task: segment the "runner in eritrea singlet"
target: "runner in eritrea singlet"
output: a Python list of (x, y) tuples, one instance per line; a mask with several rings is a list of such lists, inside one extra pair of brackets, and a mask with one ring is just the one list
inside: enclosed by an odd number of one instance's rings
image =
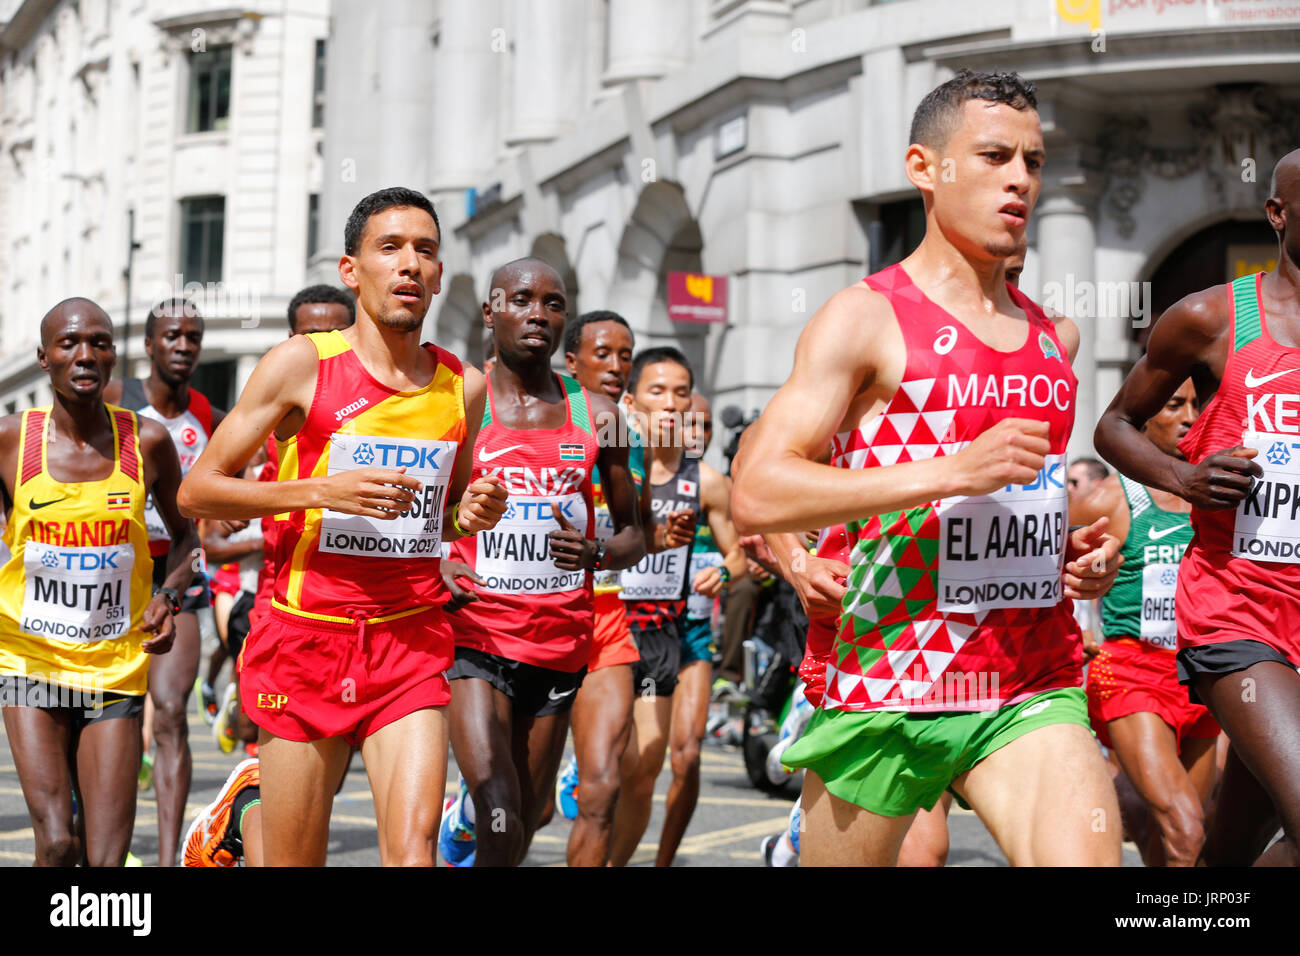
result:
[(559, 428), (515, 429), (504, 426), (494, 416), (490, 377), (483, 421), (474, 449), (475, 475), (497, 475), (509, 494), (506, 511), (494, 529), (452, 543), (451, 557), (472, 566), (485, 583), (474, 586), (478, 598), (456, 611), (456, 644), (510, 660), (571, 673), (587, 666), (591, 651), (593, 597), (587, 570), (561, 571), (550, 557), (549, 533), (560, 528), (551, 508), (558, 505), (570, 525), (590, 539), (595, 538), (592, 475), (600, 449), (590, 419), (587, 393), (575, 379), (557, 375), (566, 394), (567, 422)]
[[(205, 396), (194, 388), (189, 388), (189, 404), (185, 412), (173, 418), (165, 417), (151, 405), (140, 379), (124, 379), (122, 383), (121, 405), (163, 425), (171, 436), (179, 458), (182, 478), (186, 475), (206, 446), (213, 431), (213, 417), (211, 404)], [(149, 532), (151, 554), (156, 558), (166, 556), (170, 548), (170, 535), (150, 495), (146, 505), (145, 518)]]
[(146, 493), (136, 414), (108, 405), (116, 447), (113, 472), (104, 480), (70, 483), (56, 481), (47, 470), (45, 440), (51, 406), (25, 411), (21, 425), (19, 467), (14, 486), (13, 506), (3, 538), (12, 555), (0, 570), (0, 674), (22, 675), (57, 685), (77, 675), (93, 676), (100, 690), (135, 697), (146, 693), (149, 656), (140, 647), (146, 638), (139, 626), (152, 592), (152, 563), (144, 515)]
[(1300, 349), (1279, 345), (1269, 334), (1258, 291), (1262, 273), (1236, 279), (1227, 289), (1231, 299), (1231, 348), (1218, 390), (1179, 445), (1187, 461), (1196, 465), (1208, 456), (1239, 445), (1259, 450), (1255, 461), (1264, 471), (1236, 510), (1193, 510), (1190, 517), (1195, 534), (1181, 564), (1177, 587), (1179, 647), (1246, 639), (1265, 643), (1300, 666), (1300, 370)]
[(447, 596), (438, 570), (444, 502), (458, 450), (466, 435), (462, 366), (457, 358), (434, 344), (424, 345), (439, 361), (431, 382), (419, 390), (397, 392), (373, 378), (339, 331), (307, 335), (319, 355), (316, 390), (303, 426), (296, 435), (278, 444), (278, 481), (325, 476), (365, 467), (406, 468), (406, 474), (421, 481), (424, 486), (407, 513), (389, 521), (319, 509), (293, 513), (281, 524), (273, 540), (275, 578), (272, 606), (299, 616), (340, 623), (413, 614), (444, 602)]
[[(634, 566), (623, 571), (621, 598), (627, 603), (629, 625), (640, 628), (661, 627), (667, 619), (683, 616), (690, 585), (689, 572), (689, 557), (693, 543), (655, 553), (648, 553)], [(699, 459), (682, 456), (677, 472), (663, 484), (651, 484), (652, 511), (655, 523), (663, 523), (670, 512), (690, 509), (700, 514)]]
[(1067, 532), (1065, 454), (1074, 419), (1076, 379), (1053, 325), (1040, 308), (1011, 286), (1007, 291), (1028, 318), (1026, 342), (1008, 354), (990, 348), (920, 291), (898, 264), (865, 280), (893, 305), (909, 358), (899, 388), (882, 414), (834, 439), (832, 465), (848, 468), (869, 468), (952, 455), (1001, 420), (1014, 417), (1046, 421), (1050, 427), (1050, 450), (1037, 480), (1028, 486), (1011, 485), (985, 496), (955, 497), (847, 523), (851, 565), (840, 628), (827, 668), (824, 706), (827, 710), (937, 712), (1003, 708), (1050, 689), (1076, 687), (1081, 683), (1081, 645), (1069, 602), (1063, 599), (1061, 576)]
[(1127, 637), (1136, 639), (1149, 646), (1170, 651), (1170, 679), (1174, 678), (1172, 652), (1176, 649), (1177, 633), (1174, 609), (1179, 563), (1193, 536), (1188, 513), (1167, 511), (1159, 507), (1145, 487), (1121, 474), (1119, 480), (1130, 511), (1130, 528), (1120, 553), (1124, 559), (1111, 588), (1101, 600), (1102, 632), (1107, 639)]

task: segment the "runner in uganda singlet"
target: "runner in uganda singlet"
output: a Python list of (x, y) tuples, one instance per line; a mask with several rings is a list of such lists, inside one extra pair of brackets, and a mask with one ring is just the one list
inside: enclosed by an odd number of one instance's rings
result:
[(363, 467), (406, 468), (406, 474), (421, 481), (423, 488), (406, 514), (387, 520), (316, 509), (291, 514), (272, 539), (274, 579), (273, 606), (301, 616), (335, 622), (392, 617), (423, 611), (448, 599), (439, 571), (441, 534), (445, 499), (458, 451), (466, 436), (462, 365), (454, 355), (427, 342), (425, 346), (439, 361), (431, 382), (421, 389), (403, 392), (389, 388), (372, 377), (339, 331), (308, 334), (319, 356), (316, 390), (303, 426), (296, 435), (278, 445), (278, 480), (326, 476)]
[[(1133, 637), (1151, 646), (1173, 652), (1176, 648), (1175, 596), (1179, 563), (1192, 536), (1189, 514), (1164, 510), (1157, 505), (1146, 488), (1123, 475), (1118, 475), (1130, 512), (1130, 529), (1121, 551), (1124, 560), (1111, 588), (1101, 600), (1102, 632), (1106, 638)], [(1174, 665), (1170, 657), (1171, 678)]]
[(1067, 535), (1066, 446), (1074, 421), (1076, 379), (1054, 327), (1038, 306), (1009, 285), (1009, 295), (1027, 317), (1025, 345), (1011, 353), (993, 350), (920, 291), (897, 264), (865, 280), (892, 303), (906, 345), (907, 365), (897, 392), (881, 415), (834, 438), (832, 465), (849, 468), (874, 468), (953, 454), (1001, 420), (1015, 417), (1048, 422), (1050, 447), (1043, 469), (1030, 485), (1011, 485), (985, 496), (956, 496), (846, 524), (851, 568), (839, 631), (827, 668), (824, 708), (851, 711), (887, 710), (921, 712), (969, 711), (1002, 708), (1052, 689), (1081, 685), (1081, 641), (1060, 581)]
[(1236, 279), (1227, 289), (1231, 299), (1231, 348), (1218, 390), (1178, 446), (1189, 463), (1198, 464), (1208, 456), (1239, 445), (1259, 450), (1254, 460), (1264, 472), (1235, 510), (1192, 510), (1191, 519), (1195, 534), (1184, 556), (1177, 584), (1179, 647), (1245, 639), (1263, 642), (1285, 656), (1294, 665), (1300, 665), (1300, 348), (1283, 347), (1270, 336), (1259, 295), (1261, 273)]
[[(627, 604), (629, 625), (640, 628), (660, 627), (666, 619), (682, 616), (689, 588), (689, 558), (694, 538), (691, 543), (656, 553), (648, 553), (634, 566), (623, 571), (621, 597)], [(700, 514), (699, 459), (683, 456), (676, 474), (663, 484), (651, 484), (652, 510), (655, 522), (662, 523), (670, 512), (690, 509)]]
[(51, 405), (23, 412), (19, 467), (14, 486), (13, 507), (3, 539), (12, 555), (0, 570), (0, 674), (22, 675), (54, 684), (71, 684), (79, 674), (103, 682), (96, 687), (106, 692), (135, 696), (146, 693), (149, 658), (140, 647), (147, 637), (139, 628), (152, 591), (152, 563), (144, 515), (145, 489), (137, 419), (131, 411), (109, 405), (108, 410), (114, 432), (116, 449), (113, 472), (103, 480), (71, 483), (56, 481), (47, 470), (45, 436)]
[[(151, 405), (140, 379), (125, 379), (122, 383), (121, 406), (135, 411), (143, 417), (151, 418), (164, 426), (171, 437), (179, 458), (182, 478), (186, 475), (207, 445), (213, 431), (213, 414), (210, 402), (202, 393), (189, 387), (189, 404), (185, 412), (173, 418), (167, 418)], [(145, 518), (149, 533), (151, 555), (164, 558), (170, 549), (170, 535), (150, 495), (146, 504)]]
[(600, 450), (590, 419), (587, 393), (575, 379), (557, 375), (566, 394), (568, 416), (563, 427), (550, 429), (511, 429), (495, 420), (490, 379), (483, 421), (474, 450), (475, 476), (497, 475), (509, 494), (506, 511), (494, 529), (453, 542), (450, 556), (471, 566), (484, 582), (473, 587), (478, 598), (455, 612), (456, 644), (518, 662), (571, 673), (586, 667), (591, 653), (593, 602), (589, 571), (562, 571), (550, 557), (549, 533), (560, 528), (552, 509), (560, 508), (568, 525), (594, 540), (592, 473)]

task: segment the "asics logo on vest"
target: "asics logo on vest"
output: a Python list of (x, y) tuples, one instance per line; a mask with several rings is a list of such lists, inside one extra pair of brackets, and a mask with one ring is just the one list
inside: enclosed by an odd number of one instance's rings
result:
[(336, 421), (341, 421), (350, 414), (368, 406), (369, 401), (363, 397), (335, 412)]
[(1258, 377), (1254, 374), (1253, 369), (1249, 370), (1245, 377), (1245, 383), (1248, 388), (1255, 388), (1296, 370), (1295, 368), (1282, 370), (1268, 375)]
[(951, 409), (976, 406), (1012, 407), (1017, 406), (1031, 406), (1039, 408), (1054, 407), (1061, 411), (1069, 411), (1071, 406), (1071, 385), (1065, 378), (1054, 378), (1040, 373), (1031, 377), (1019, 374), (997, 375), (984, 375), (973, 373), (967, 376), (964, 387), (958, 375), (950, 374), (948, 378), (948, 404)]
[(364, 441), (352, 454), (354, 463), (365, 466), (376, 464), (380, 467), (396, 468), (401, 467), (435, 470), (439, 468), (438, 457), (444, 449), (440, 448), (415, 447), (396, 443), (376, 442), (372, 445)]
[(933, 347), (936, 354), (941, 355), (946, 355), (951, 351), (955, 344), (958, 333), (954, 326), (949, 325), (941, 328), (940, 333), (936, 338)]

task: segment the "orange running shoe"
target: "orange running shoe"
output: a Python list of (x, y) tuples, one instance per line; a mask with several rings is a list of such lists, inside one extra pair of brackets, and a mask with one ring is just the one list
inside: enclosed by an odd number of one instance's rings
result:
[(186, 835), (182, 863), (184, 867), (232, 867), (237, 865), (242, 855), (242, 842), (229, 832), (232, 819), (232, 807), (239, 793), (248, 788), (260, 786), (259, 760), (250, 757), (237, 765), (213, 801), (195, 818)]

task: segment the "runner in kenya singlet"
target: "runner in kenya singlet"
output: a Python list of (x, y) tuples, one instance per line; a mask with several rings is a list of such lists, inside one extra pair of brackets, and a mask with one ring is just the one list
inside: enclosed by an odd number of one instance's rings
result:
[(868, 285), (891, 301), (909, 357), (900, 386), (884, 412), (856, 429), (835, 436), (832, 465), (848, 468), (873, 468), (953, 454), (1002, 419), (1016, 417), (1047, 421), (1051, 448), (1037, 480), (1028, 486), (1010, 485), (987, 496), (952, 497), (846, 524), (852, 554), (841, 625), (826, 672), (825, 708), (846, 711), (971, 711), (1006, 707), (1048, 690), (1081, 684), (1081, 647), (1069, 603), (1063, 599), (1061, 577), (1067, 530), (1065, 449), (1074, 421), (1076, 379), (1053, 325), (1037, 306), (1011, 286), (1007, 291), (1029, 320), (1025, 345), (1009, 354), (992, 349), (921, 292), (898, 264), (867, 278)]
[(19, 468), (14, 485), (13, 506), (3, 538), (12, 555), (0, 570), (0, 674), (21, 675), (51, 683), (66, 683), (79, 674), (94, 679), (98, 690), (137, 697), (146, 693), (149, 657), (142, 649), (141, 617), (151, 597), (152, 569), (144, 513), (145, 489), (137, 417), (129, 410), (107, 405), (117, 444), (113, 472), (104, 480), (71, 483), (56, 481), (47, 470), (44, 436), (51, 405), (23, 412)]
[(1197, 464), (1210, 455), (1240, 445), (1260, 451), (1254, 460), (1264, 471), (1236, 510), (1192, 510), (1191, 521), (1195, 533), (1182, 561), (1177, 586), (1179, 648), (1245, 639), (1266, 643), (1295, 666), (1300, 666), (1300, 371), (1300, 349), (1281, 346), (1269, 335), (1258, 291), (1262, 273), (1239, 278), (1228, 287), (1231, 298), (1231, 346), (1218, 391), (1178, 446), (1189, 463)]
[(568, 413), (565, 425), (551, 429), (511, 429), (495, 420), (490, 376), (483, 422), (474, 449), (475, 475), (497, 474), (509, 493), (506, 511), (494, 529), (453, 542), (451, 556), (472, 566), (485, 583), (474, 586), (477, 598), (456, 613), (456, 644), (515, 661), (572, 674), (587, 666), (591, 648), (593, 598), (587, 571), (561, 571), (550, 557), (549, 533), (561, 527), (553, 515), (553, 506), (560, 507), (567, 523), (590, 539), (595, 537), (592, 476), (600, 448), (591, 424), (586, 391), (575, 379), (557, 375), (565, 391)]
[(372, 377), (338, 330), (308, 335), (319, 356), (316, 390), (305, 421), (298, 434), (278, 444), (278, 480), (319, 477), (364, 467), (406, 468), (406, 474), (423, 482), (409, 512), (389, 520), (316, 509), (291, 514), (273, 538), (275, 580), (272, 604), (275, 608), (298, 616), (339, 623), (399, 617), (423, 611), (447, 599), (437, 565), (445, 497), (459, 447), (466, 437), (462, 366), (456, 357), (431, 343), (424, 346), (436, 356), (439, 365), (429, 385), (406, 393), (389, 388)]

